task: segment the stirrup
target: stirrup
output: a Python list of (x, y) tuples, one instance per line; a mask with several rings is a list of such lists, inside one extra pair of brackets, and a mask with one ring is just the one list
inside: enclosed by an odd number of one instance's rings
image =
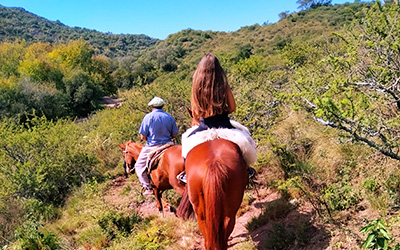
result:
[(186, 172), (184, 171), (182, 172), (181, 173), (177, 175), (177, 179), (182, 182), (186, 184), (187, 182), (186, 176)]
[(254, 168), (250, 167), (248, 167), (248, 171), (249, 179), (253, 178), (255, 176), (256, 172)]

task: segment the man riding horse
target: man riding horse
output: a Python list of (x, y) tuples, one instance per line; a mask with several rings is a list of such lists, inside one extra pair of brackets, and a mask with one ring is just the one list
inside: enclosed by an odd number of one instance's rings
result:
[(159, 97), (155, 97), (147, 104), (153, 108), (151, 112), (145, 115), (141, 124), (139, 131), (142, 140), (146, 140), (147, 142), (140, 152), (139, 156), (135, 164), (135, 169), (140, 182), (145, 190), (142, 195), (153, 195), (154, 192), (151, 186), (149, 178), (147, 172), (147, 161), (149, 153), (150, 153), (166, 144), (170, 143), (172, 139), (176, 137), (178, 132), (178, 128), (173, 117), (169, 114), (162, 110), (162, 109), (165, 104), (164, 100)]

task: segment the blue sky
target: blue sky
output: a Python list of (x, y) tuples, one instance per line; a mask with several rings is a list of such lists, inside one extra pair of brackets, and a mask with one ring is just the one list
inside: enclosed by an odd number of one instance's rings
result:
[[(279, 20), (278, 14), (284, 11), (297, 12), (298, 8), (297, 0), (196, 0), (179, 0), (116, 0), (112, 1), (106, 0), (0, 0), (0, 5), (7, 7), (21, 7), (28, 11), (52, 21), (60, 20), (63, 24), (73, 27), (79, 27), (97, 30), (103, 32), (110, 32), (114, 34), (144, 34), (154, 38), (165, 39), (170, 35), (185, 29), (221, 31), (229, 32), (237, 30), (244, 26), (267, 23), (273, 23)], [(353, 4), (354, 0), (333, 0), (331, 4), (342, 4), (348, 2)]]

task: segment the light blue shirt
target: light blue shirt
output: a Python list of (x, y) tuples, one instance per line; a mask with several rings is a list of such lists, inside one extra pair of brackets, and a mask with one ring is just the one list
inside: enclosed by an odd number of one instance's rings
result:
[(139, 133), (147, 137), (147, 141), (146, 146), (152, 146), (165, 144), (171, 141), (172, 136), (178, 133), (178, 128), (173, 117), (169, 114), (165, 112), (161, 109), (154, 109), (153, 111), (145, 115), (139, 130)]

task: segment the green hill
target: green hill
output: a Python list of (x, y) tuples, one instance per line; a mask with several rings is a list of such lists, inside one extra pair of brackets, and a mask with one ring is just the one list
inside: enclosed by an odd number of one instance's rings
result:
[(95, 49), (96, 54), (103, 54), (110, 58), (126, 56), (135, 56), (139, 55), (141, 50), (145, 49), (154, 45), (158, 40), (145, 35), (117, 35), (99, 32), (98, 31), (75, 27), (74, 28), (66, 26), (59, 21), (50, 21), (27, 11), (22, 8), (9, 8), (0, 5), (0, 41), (13, 41), (17, 39), (23, 39), (30, 43), (36, 42), (65, 43), (71, 40), (76, 40), (81, 38), (90, 43)]

